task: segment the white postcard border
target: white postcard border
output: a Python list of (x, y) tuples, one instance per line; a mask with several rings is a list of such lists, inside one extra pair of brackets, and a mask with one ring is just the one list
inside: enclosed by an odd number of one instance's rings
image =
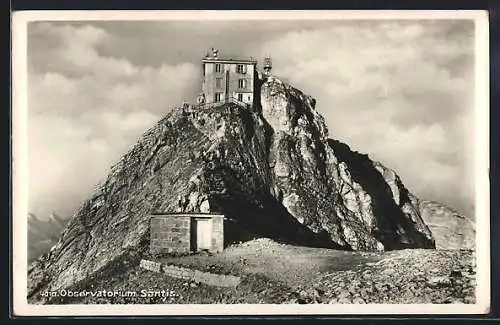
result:
[[(12, 177), (13, 181), (12, 194), (12, 205), (13, 301), (13, 311), (16, 316), (40, 316), (157, 315), (288, 315), (319, 314), (323, 315), (356, 314), (481, 314), (489, 312), (490, 304), (490, 268), (489, 153), (489, 38), (488, 11), (464, 10), (429, 11), (425, 10), (405, 11), (194, 11), (181, 11), (25, 11), (17, 12), (12, 15), (12, 131)], [(27, 187), (27, 78), (27, 24), (34, 21), (111, 20), (243, 20), (291, 20), (326, 19), (345, 20), (368, 19), (420, 19), (471, 19), (475, 21), (476, 58), (475, 93), (475, 170), (476, 184), (475, 191), (477, 277), (476, 304), (373, 304), (359, 305), (355, 304), (319, 305), (255, 305), (251, 304), (229, 305), (212, 304), (160, 305), (129, 305), (32, 305), (27, 303)]]

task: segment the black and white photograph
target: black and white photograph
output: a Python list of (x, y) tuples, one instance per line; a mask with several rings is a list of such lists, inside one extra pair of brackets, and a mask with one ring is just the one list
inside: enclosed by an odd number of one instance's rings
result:
[(13, 17), (13, 266), (14, 312), (23, 315), (126, 315), (442, 313), (487, 313), (489, 309), (489, 246), (488, 19), (485, 11), (422, 11), (406, 12), (267, 11), (17, 12)]

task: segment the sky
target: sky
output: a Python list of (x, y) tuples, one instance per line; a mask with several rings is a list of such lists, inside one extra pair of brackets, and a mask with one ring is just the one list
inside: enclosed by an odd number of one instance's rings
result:
[(345, 142), (354, 150), (365, 153), (397, 172), (408, 189), (418, 197), (442, 202), (473, 218), (474, 188), (473, 161), (474, 119), (474, 22), (470, 20), (312, 20), (308, 21), (125, 21), (33, 22), (28, 25), (28, 107), (29, 211), (43, 218), (54, 212), (62, 216), (71, 216), (109, 171), (111, 166), (135, 143), (140, 135), (174, 107), (185, 101), (192, 102), (201, 90), (201, 59), (211, 47), (219, 48), (221, 56), (252, 56), (262, 62), (263, 56), (272, 55), (273, 74), (316, 98), (318, 111), (325, 117), (331, 138)]

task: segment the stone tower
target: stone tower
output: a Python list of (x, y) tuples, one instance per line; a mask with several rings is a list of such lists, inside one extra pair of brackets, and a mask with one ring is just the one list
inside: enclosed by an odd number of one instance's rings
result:
[(263, 65), (264, 75), (267, 77), (271, 75), (272, 65), (272, 61), (270, 57), (271, 56), (267, 56), (264, 60), (264, 67)]

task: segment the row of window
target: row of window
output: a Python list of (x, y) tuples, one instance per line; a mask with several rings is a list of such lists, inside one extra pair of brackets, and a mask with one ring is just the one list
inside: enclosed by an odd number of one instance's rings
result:
[[(221, 93), (215, 93), (215, 102), (221, 102), (223, 98), (222, 97), (223, 94)], [(244, 98), (242, 93), (238, 93), (237, 96), (237, 100), (243, 102)], [(250, 99), (250, 97), (247, 98)]]
[[(242, 89), (246, 88), (246, 86), (247, 84), (245, 79), (239, 79), (238, 82), (238, 88)], [(216, 87), (218, 88), (222, 88), (223, 78), (216, 78)]]
[[(237, 67), (236, 72), (238, 73), (245, 74), (246, 72), (246, 66), (242, 64), (238, 64)], [(219, 73), (224, 71), (224, 65), (222, 64), (217, 63), (216, 65), (215, 63), (215, 72), (219, 72)]]

